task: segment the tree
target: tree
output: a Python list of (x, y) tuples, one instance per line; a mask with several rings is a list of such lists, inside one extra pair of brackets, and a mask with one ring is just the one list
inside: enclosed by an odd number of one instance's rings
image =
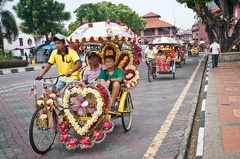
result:
[[(206, 28), (205, 31), (206, 31), (211, 42), (215, 39), (219, 41), (222, 51), (223, 52), (230, 51), (232, 46), (237, 43), (240, 39), (240, 20), (234, 18), (234, 14), (233, 9), (234, 4), (239, 3), (239, 0), (215, 0), (215, 2), (219, 7), (221, 11), (221, 14), (219, 14), (213, 13), (211, 9), (209, 9), (207, 4), (213, 0), (178, 0), (176, 1), (182, 4), (185, 3), (187, 6), (189, 8), (196, 12), (198, 17), (199, 17)], [(232, 35), (230, 32), (231, 28), (233, 30)]]
[[(53, 36), (57, 33), (62, 33), (67, 31), (65, 29), (64, 31), (64, 26), (63, 21), (67, 21), (69, 20), (71, 16), (70, 12), (66, 12), (64, 11), (65, 7), (65, 3), (60, 3), (54, 0), (43, 0), (39, 1), (35, 0), (20, 0), (18, 4), (13, 6), (13, 8), (16, 12), (18, 17), (22, 20), (22, 23), (20, 24), (20, 28), (23, 33), (30, 34), (38, 36), (45, 36), (46, 38), (46, 42), (45, 46), (51, 42), (52, 36), (49, 40), (49, 35)], [(45, 45), (41, 45), (35, 50), (35, 54), (37, 52), (40, 47)]]
[(137, 14), (137, 13), (127, 6), (122, 4), (117, 5), (113, 4), (110, 2), (102, 1), (104, 2), (94, 3), (82, 4), (81, 6), (74, 11), (74, 13), (76, 13), (77, 20), (69, 25), (69, 30), (68, 34), (72, 33), (74, 31), (82, 24), (82, 20), (84, 19), (88, 22), (92, 22), (105, 21), (109, 18), (113, 23), (114, 21), (119, 20), (126, 24), (133, 32), (137, 32), (141, 29), (145, 29), (144, 28), (146, 24), (146, 21), (142, 19), (142, 17)]
[(2, 51), (2, 55), (6, 55), (4, 53), (4, 39), (5, 37), (9, 44), (13, 43), (12, 42), (16, 40), (19, 34), (18, 29), (16, 22), (16, 21), (13, 14), (7, 10), (4, 10), (3, 6), (4, 8), (5, 3), (9, 1), (10, 2), (14, 0), (0, 0), (0, 54)]

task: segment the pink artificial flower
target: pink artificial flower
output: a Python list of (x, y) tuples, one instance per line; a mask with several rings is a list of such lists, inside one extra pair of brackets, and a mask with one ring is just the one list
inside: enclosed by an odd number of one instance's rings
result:
[(102, 127), (104, 130), (108, 130), (112, 128), (112, 122), (108, 119), (104, 120), (102, 123)]
[(69, 141), (67, 143), (67, 144), (69, 148), (73, 148), (77, 146), (78, 142), (79, 141), (75, 138), (73, 138), (69, 139)]
[(61, 132), (60, 136), (59, 137), (60, 141), (63, 142), (67, 141), (70, 137), (70, 134), (67, 132)]
[(66, 130), (68, 126), (67, 122), (66, 121), (62, 121), (62, 122), (58, 124), (59, 129), (62, 131)]
[(91, 141), (91, 140), (88, 136), (84, 136), (80, 141), (80, 143), (81, 145), (86, 147), (90, 145)]
[(96, 130), (93, 132), (93, 136), (94, 140), (100, 140), (102, 138), (103, 134), (102, 130)]

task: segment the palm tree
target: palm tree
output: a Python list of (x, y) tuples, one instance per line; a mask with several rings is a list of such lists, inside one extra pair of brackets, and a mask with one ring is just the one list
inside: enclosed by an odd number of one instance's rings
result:
[(4, 55), (4, 39), (5, 37), (10, 44), (17, 39), (17, 38), (19, 34), (18, 30), (18, 26), (17, 26), (15, 18), (13, 14), (7, 10), (4, 10), (3, 6), (4, 8), (5, 3), (9, 1), (10, 2), (14, 0), (0, 0), (0, 54)]

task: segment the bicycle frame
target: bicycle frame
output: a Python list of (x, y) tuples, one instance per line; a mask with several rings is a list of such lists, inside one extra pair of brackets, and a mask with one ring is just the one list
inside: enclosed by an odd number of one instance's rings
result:
[[(50, 126), (52, 122), (53, 118), (52, 115), (53, 117), (53, 111), (58, 111), (56, 112), (58, 116), (60, 115), (64, 119), (66, 118), (65, 114), (61, 112), (59, 108), (61, 106), (58, 103), (57, 98), (55, 99), (53, 99), (53, 103), (50, 108), (49, 106), (48, 108), (47, 103), (48, 98), (46, 93), (43, 90), (42, 95), (43, 101), (43, 105), (46, 109), (47, 110), (50, 112), (50, 119), (47, 120), (49, 120), (48, 125), (44, 125), (44, 126), (47, 130)], [(55, 91), (56, 89), (56, 87), (55, 86), (58, 81), (59, 77), (63, 76), (62, 75), (55, 77), (45, 78), (41, 77), (42, 81), (42, 87), (43, 89), (45, 84), (50, 84), (52, 87), (52, 91)], [(38, 92), (34, 93), (34, 98), (35, 108), (39, 107), (38, 103), (37, 102), (38, 100), (37, 93)], [(54, 84), (52, 79), (55, 79), (55, 78), (57, 79), (55, 83)], [(35, 81), (34, 80), (34, 85), (35, 89), (37, 89)], [(47, 78), (48, 80), (49, 78), (50, 82), (46, 82)]]
[(156, 67), (152, 65), (152, 60), (154, 59), (149, 58), (148, 57), (146, 61), (148, 68), (148, 70), (149, 68), (152, 75), (153, 73), (153, 67)]

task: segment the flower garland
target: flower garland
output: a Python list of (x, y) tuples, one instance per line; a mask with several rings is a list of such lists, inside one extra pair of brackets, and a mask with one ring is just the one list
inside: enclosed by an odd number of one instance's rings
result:
[(138, 82), (139, 77), (139, 73), (135, 66), (133, 65), (129, 66), (128, 66), (124, 69), (126, 70), (125, 77), (126, 80), (123, 86), (123, 87), (128, 88), (132, 88), (136, 86)]
[(121, 53), (120, 57), (118, 58), (117, 63), (118, 68), (122, 69), (123, 70), (128, 66), (132, 65), (133, 63), (133, 55), (131, 50), (124, 49), (126, 50), (122, 50)]
[(112, 43), (105, 43), (105, 44), (101, 52), (102, 63), (104, 63), (104, 57), (110, 55), (116, 56), (115, 57), (115, 61), (118, 61), (118, 59), (121, 54), (121, 53), (116, 44)]
[(79, 74), (80, 80), (84, 79), (83, 78), (83, 74), (84, 72), (88, 66), (85, 66), (81, 68)]
[[(69, 122), (77, 133), (82, 136), (88, 133), (90, 128), (98, 119), (102, 114), (103, 110), (103, 101), (99, 92), (95, 89), (89, 87), (82, 89), (78, 87), (74, 87), (70, 90), (66, 90), (63, 99), (63, 106), (65, 115), (66, 115)], [(86, 95), (91, 93), (96, 97), (97, 101), (97, 106), (96, 104), (97, 111), (94, 112), (92, 116), (83, 127), (80, 127), (77, 121), (74, 117), (70, 111), (69, 106), (69, 101), (71, 94), (75, 94), (73, 93), (81, 94), (85, 97)]]
[[(86, 148), (93, 147), (94, 143), (98, 143), (102, 142), (105, 138), (107, 133), (113, 131), (114, 125), (111, 120), (107, 119), (103, 119), (105, 113), (106, 115), (108, 108), (107, 110), (110, 100), (110, 94), (107, 88), (100, 83), (95, 83), (92, 87), (88, 86), (82, 85), (80, 81), (79, 84), (75, 84), (69, 85), (64, 94), (63, 100), (63, 104), (64, 112), (69, 122), (63, 121), (59, 123), (58, 127), (61, 132), (59, 137), (60, 141), (66, 144), (66, 148), (71, 149), (78, 147), (82, 148)], [(92, 113), (92, 117), (86, 121), (86, 123), (81, 127), (75, 118), (71, 111), (69, 103), (71, 97), (77, 94), (81, 94), (84, 98), (90, 94), (95, 96), (93, 97), (96, 98), (96, 111)], [(70, 132), (72, 128), (76, 133), (80, 135), (78, 139), (72, 136)], [(101, 130), (98, 126), (101, 122)]]

